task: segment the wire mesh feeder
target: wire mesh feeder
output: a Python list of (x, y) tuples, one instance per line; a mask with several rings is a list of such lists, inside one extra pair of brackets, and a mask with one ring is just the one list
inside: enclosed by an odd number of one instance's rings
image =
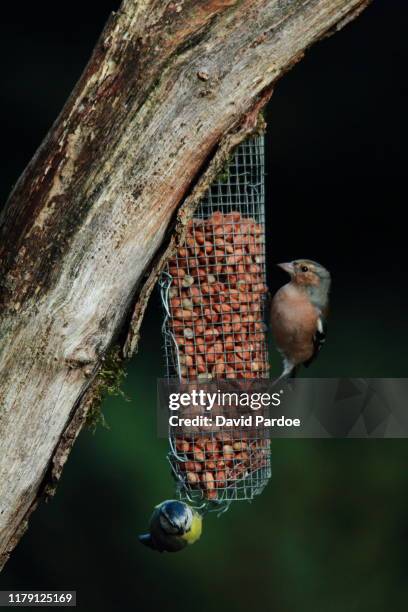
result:
[[(265, 255), (264, 178), (264, 141), (261, 135), (243, 143), (238, 147), (225, 172), (208, 190), (187, 229), (185, 244), (181, 246), (163, 274), (160, 283), (165, 319), (163, 324), (167, 377), (185, 382), (227, 379), (255, 380), (268, 377), (268, 361), (264, 309), (266, 292)], [(212, 431), (201, 431), (181, 437), (170, 428), (169, 435), (170, 448), (169, 459), (178, 484), (180, 496), (194, 502), (202, 499), (228, 503), (233, 500), (249, 500), (261, 493), (270, 477), (270, 441), (262, 437), (249, 437), (247, 431), (237, 428), (225, 430), (220, 426)]]

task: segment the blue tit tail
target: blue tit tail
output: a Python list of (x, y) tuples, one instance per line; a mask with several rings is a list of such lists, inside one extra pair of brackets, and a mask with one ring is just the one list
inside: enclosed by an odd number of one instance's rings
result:
[(154, 550), (158, 550), (152, 538), (150, 533), (145, 533), (147, 534), (142, 534), (138, 536), (139, 541), (146, 546)]

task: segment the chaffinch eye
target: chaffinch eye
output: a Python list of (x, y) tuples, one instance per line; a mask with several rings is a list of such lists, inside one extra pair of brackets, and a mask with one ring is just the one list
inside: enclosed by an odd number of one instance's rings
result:
[(305, 266), (301, 266), (301, 271), (304, 272), (308, 272), (309, 270), (309, 268), (308, 267), (304, 265)]

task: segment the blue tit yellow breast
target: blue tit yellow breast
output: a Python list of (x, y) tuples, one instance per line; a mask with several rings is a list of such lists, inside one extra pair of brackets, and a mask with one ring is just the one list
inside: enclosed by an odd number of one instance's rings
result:
[(193, 518), (191, 529), (187, 532), (180, 536), (187, 544), (192, 544), (196, 542), (200, 538), (202, 531), (202, 517), (198, 513), (194, 513)]

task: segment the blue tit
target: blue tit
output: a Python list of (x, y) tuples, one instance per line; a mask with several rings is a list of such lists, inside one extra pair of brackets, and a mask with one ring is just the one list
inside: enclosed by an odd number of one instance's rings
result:
[(195, 510), (185, 503), (177, 500), (166, 500), (155, 507), (154, 511), (151, 518), (149, 528), (149, 533), (140, 535), (139, 540), (145, 545), (157, 551), (178, 552), (190, 544), (192, 544), (200, 538), (202, 530), (202, 516)]

